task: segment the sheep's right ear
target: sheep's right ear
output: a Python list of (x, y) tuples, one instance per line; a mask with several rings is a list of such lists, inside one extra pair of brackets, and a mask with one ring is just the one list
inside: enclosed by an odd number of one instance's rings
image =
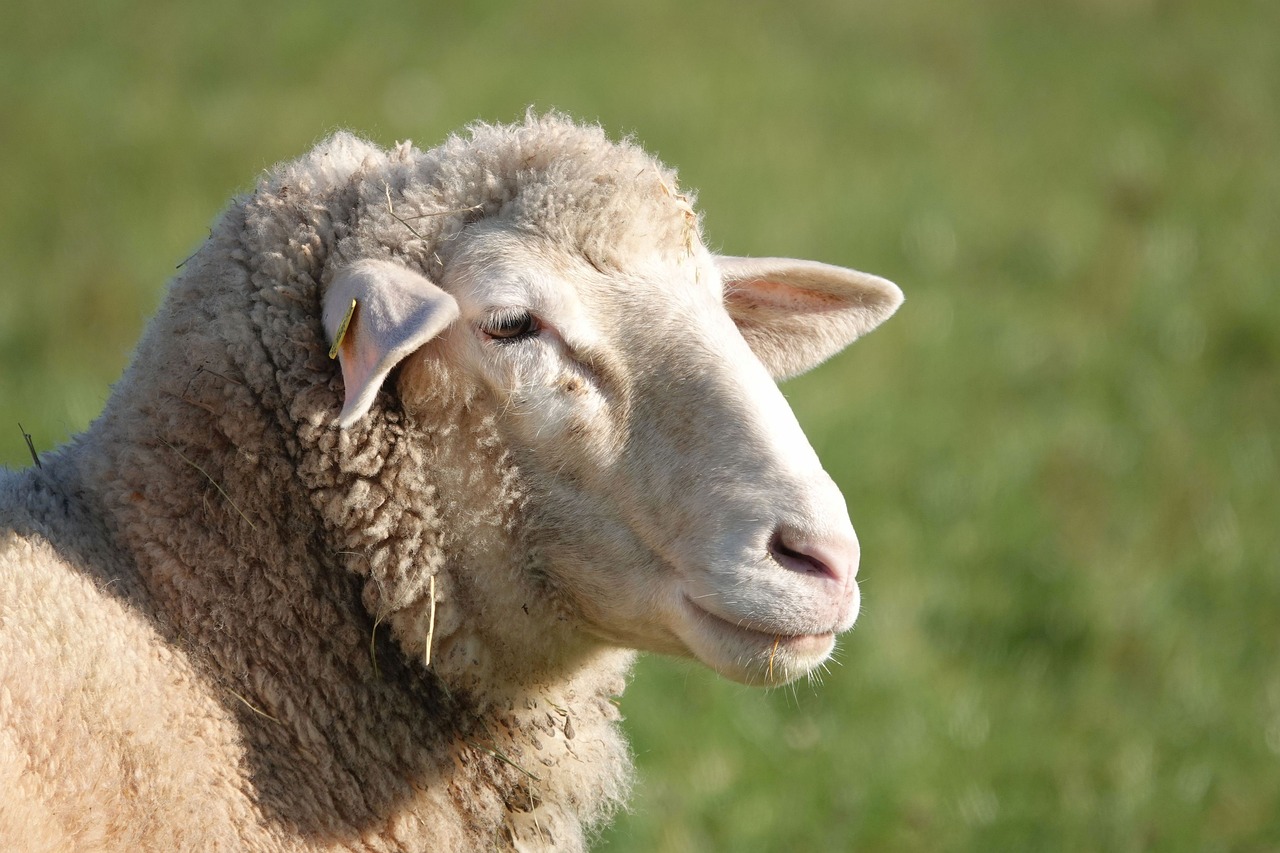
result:
[(811, 261), (782, 258), (715, 257), (724, 285), (726, 309), (753, 351), (775, 378), (781, 379), (809, 370), (888, 318), (904, 299), (897, 285), (879, 277), (849, 269)]
[(345, 389), (344, 406), (337, 422), (341, 428), (348, 428), (368, 411), (387, 374), (401, 361), (439, 333), (458, 317), (459, 308), (454, 298), (424, 276), (397, 263), (383, 260), (361, 260), (337, 272), (324, 295), (322, 317), (326, 334), (340, 363)]

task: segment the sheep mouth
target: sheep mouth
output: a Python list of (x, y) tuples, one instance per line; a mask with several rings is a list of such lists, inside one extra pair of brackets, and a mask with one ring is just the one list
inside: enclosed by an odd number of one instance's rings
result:
[(829, 656), (835, 645), (835, 632), (830, 630), (804, 634), (770, 631), (730, 621), (700, 606), (686, 595), (683, 601), (699, 633), (710, 642), (690, 642), (690, 649), (698, 658), (728, 677), (750, 684), (778, 684), (788, 682), (810, 671)]

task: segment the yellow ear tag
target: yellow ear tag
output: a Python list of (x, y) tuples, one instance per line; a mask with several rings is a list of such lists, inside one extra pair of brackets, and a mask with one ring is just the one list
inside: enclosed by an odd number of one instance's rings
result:
[(357, 306), (357, 300), (353, 298), (349, 307), (336, 332), (334, 341), (328, 353), (330, 359), (336, 359), (341, 345), (344, 339)]

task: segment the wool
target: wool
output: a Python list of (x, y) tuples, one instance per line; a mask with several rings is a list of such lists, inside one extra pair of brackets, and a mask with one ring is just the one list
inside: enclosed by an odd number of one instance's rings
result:
[[(441, 376), (432, 420), (409, 416), (384, 392), (370, 415), (345, 432), (332, 426), (343, 393), (320, 328), (318, 302), (332, 269), (355, 257), (398, 257), (439, 272), (461, 227), (484, 215), (578, 247), (595, 265), (617, 267), (627, 251), (678, 250), (689, 223), (663, 204), (659, 184), (674, 185), (675, 177), (635, 147), (557, 117), (530, 117), (514, 127), (477, 126), (425, 154), (405, 144), (389, 152), (342, 133), (266, 176), (254, 193), (233, 202), (171, 287), (104, 411), (90, 429), (28, 471), (0, 475), (0, 662), (0, 779), (12, 782), (0, 802), (0, 836), (23, 839), (24, 849), (579, 849), (625, 797), (629, 764), (612, 698), (623, 690), (633, 653), (567, 640), (563, 602), (526, 573), (519, 523), (528, 495), (492, 424), (457, 377)], [(473, 626), (522, 618), (523, 647), (485, 647)], [(421, 625), (435, 610), (433, 667), (426, 669)]]

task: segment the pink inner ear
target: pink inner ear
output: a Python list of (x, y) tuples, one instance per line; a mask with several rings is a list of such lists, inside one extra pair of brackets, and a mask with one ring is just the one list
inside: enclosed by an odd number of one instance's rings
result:
[(364, 259), (336, 273), (324, 300), (323, 323), (331, 341), (336, 335), (347, 307), (355, 301), (355, 312), (338, 347), (345, 391), (344, 405), (337, 422), (344, 430), (366, 413), (390, 370), (455, 320), (460, 310), (455, 299), (419, 273), (392, 261)]
[(359, 396), (372, 380), (378, 368), (382, 354), (377, 347), (359, 344), (368, 336), (358, 329), (360, 322), (360, 310), (358, 305), (343, 340), (340, 345), (340, 365), (345, 388), (350, 396)]
[(848, 308), (848, 301), (837, 296), (817, 291), (798, 288), (778, 282), (764, 279), (745, 279), (730, 283), (726, 289), (726, 299), (749, 308), (766, 308), (801, 313), (813, 313), (837, 311)]

